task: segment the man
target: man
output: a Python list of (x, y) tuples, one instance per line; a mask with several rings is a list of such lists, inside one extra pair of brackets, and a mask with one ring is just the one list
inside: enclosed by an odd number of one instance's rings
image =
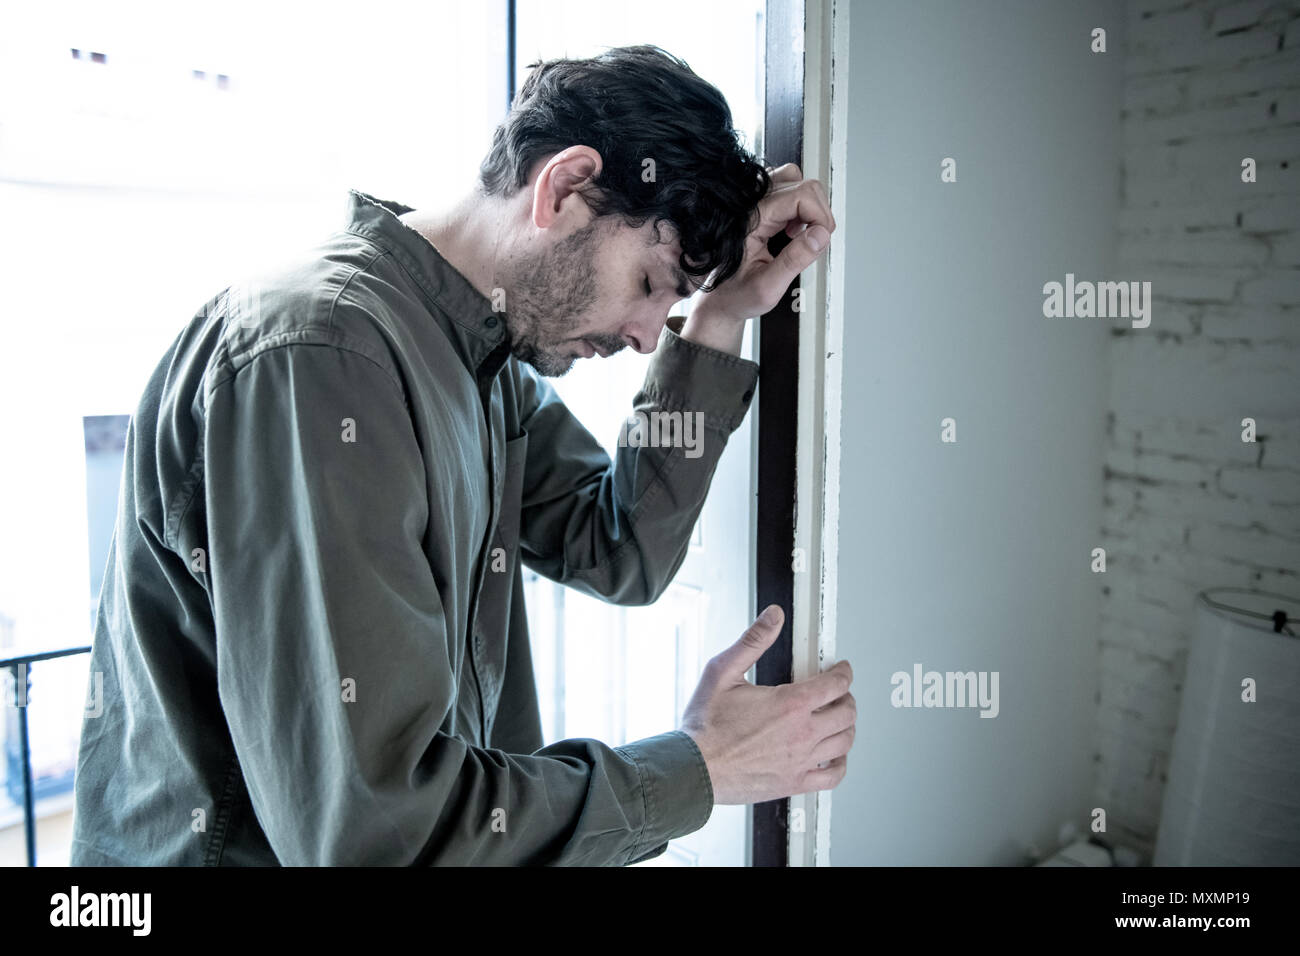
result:
[[(789, 166), (769, 173), (738, 145), (722, 95), (660, 49), (640, 47), (535, 68), (482, 165), (479, 186), (451, 209), (423, 213), (354, 192), (347, 227), (294, 267), (221, 292), (183, 330), (150, 379), (129, 431), (121, 508), (97, 620), (91, 671), (103, 673), (104, 713), (83, 724), (72, 864), (566, 864), (619, 865), (650, 858), (707, 821), (714, 803), (740, 804), (832, 787), (842, 778), (856, 718), (847, 663), (792, 686), (754, 687), (743, 676), (780, 630), (779, 608), (709, 663), (681, 728), (615, 748), (585, 738), (543, 746), (523, 603), (521, 562), (557, 581), (620, 604), (653, 603), (679, 569), (722, 447), (752, 401), (758, 366), (738, 357), (745, 320), (769, 309), (825, 246), (834, 225), (822, 188)], [(620, 448), (614, 464), (540, 376), (563, 374), (576, 360), (629, 346), (655, 356), (635, 409), (704, 414), (703, 455), (665, 446)], [(665, 328), (669, 307), (697, 289), (693, 310), (678, 331)], [(795, 239), (773, 260), (766, 240), (783, 229)]]

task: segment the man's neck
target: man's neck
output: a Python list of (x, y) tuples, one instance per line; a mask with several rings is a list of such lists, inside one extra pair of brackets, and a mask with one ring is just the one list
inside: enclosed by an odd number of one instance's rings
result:
[(504, 238), (504, 204), (486, 199), (477, 192), (471, 192), (447, 207), (440, 209), (414, 210), (399, 217), (401, 221), (431, 243), (441, 256), (469, 281), (485, 298), (492, 299), (494, 289), (501, 285), (497, 278), (499, 257)]

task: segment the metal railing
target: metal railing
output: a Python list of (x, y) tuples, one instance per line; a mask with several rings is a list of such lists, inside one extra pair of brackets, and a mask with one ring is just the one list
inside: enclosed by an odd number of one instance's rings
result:
[(0, 671), (7, 669), (13, 675), (20, 741), (23, 782), (23, 808), (27, 866), (36, 867), (36, 843), (34, 797), (34, 786), (30, 753), (27, 702), (30, 689), (30, 666), (35, 662), (72, 656), (90, 652), (91, 647), (87, 645), (70, 647), (13, 656), (0, 657)]

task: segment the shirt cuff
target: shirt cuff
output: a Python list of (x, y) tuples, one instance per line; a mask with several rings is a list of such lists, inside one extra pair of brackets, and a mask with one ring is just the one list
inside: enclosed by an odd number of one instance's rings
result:
[(679, 730), (636, 741), (614, 749), (632, 759), (638, 771), (644, 805), (644, 822), (627, 860), (628, 864), (641, 862), (658, 856), (664, 852), (669, 841), (696, 831), (705, 825), (711, 816), (714, 803), (714, 794), (706, 763), (693, 738)]
[(729, 434), (739, 426), (751, 404), (758, 380), (759, 366), (755, 362), (684, 339), (665, 325), (649, 367), (642, 394), (667, 411), (702, 412), (706, 423)]

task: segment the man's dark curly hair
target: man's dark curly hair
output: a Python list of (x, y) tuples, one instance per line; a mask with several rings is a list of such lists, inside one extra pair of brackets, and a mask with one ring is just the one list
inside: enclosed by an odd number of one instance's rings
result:
[[(535, 62), (505, 121), (495, 131), (491, 148), (480, 167), (479, 179), (486, 194), (510, 196), (526, 184), (535, 161), (574, 145), (587, 145), (602, 155), (602, 169), (583, 194), (596, 216), (618, 214), (633, 228), (667, 221), (676, 229), (681, 245), (680, 267), (689, 275), (702, 278), (717, 270), (706, 290), (733, 276), (743, 262), (745, 238), (756, 223), (757, 206), (772, 184), (767, 170), (739, 141), (727, 102), (718, 89), (697, 76), (684, 61), (653, 45), (613, 48), (591, 59), (559, 59)], [(654, 181), (644, 182), (645, 159), (653, 159)]]

